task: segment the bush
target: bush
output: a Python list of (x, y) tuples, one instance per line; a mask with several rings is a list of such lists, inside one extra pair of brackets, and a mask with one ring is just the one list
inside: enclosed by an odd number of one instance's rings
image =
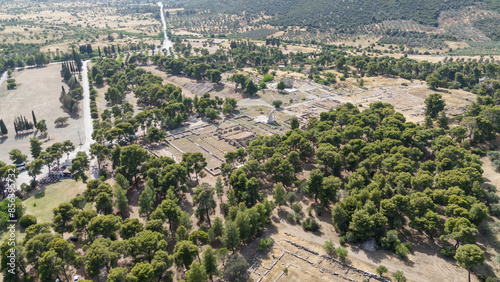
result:
[(258, 246), (258, 250), (263, 250), (269, 248), (273, 243), (273, 239), (271, 238), (265, 238), (260, 240)]
[(487, 155), (491, 161), (497, 160), (500, 159), (500, 152), (496, 151), (491, 151), (487, 152)]
[(22, 217), (19, 222), (21, 227), (26, 228), (37, 223), (37, 218), (35, 216), (27, 214)]
[(496, 204), (491, 207), (491, 215), (495, 216), (499, 218), (500, 218), (500, 204)]
[(301, 220), (302, 222), (302, 215), (299, 213), (295, 213), (294, 216), (295, 222), (300, 223)]
[(327, 241), (323, 244), (323, 248), (327, 254), (332, 255), (335, 253), (335, 248), (333, 242), (330, 240)]
[(454, 246), (450, 244), (445, 244), (440, 250), (440, 254), (444, 256), (444, 257), (453, 258), (455, 256), (456, 250)]
[(314, 218), (310, 217), (309, 217), (303, 221), (302, 225), (303, 229), (307, 231), (311, 231), (314, 232), (319, 230), (320, 229), (320, 225), (319, 224)]
[(295, 218), (294, 214), (290, 213), (288, 213), (287, 216), (287, 220), (291, 223), (295, 223)]
[(357, 241), (357, 239), (354, 233), (350, 231), (348, 233), (347, 231), (345, 238), (349, 243), (353, 243)]
[(335, 249), (335, 252), (337, 256), (338, 257), (343, 260), (344, 259), (347, 257), (348, 252), (346, 248), (342, 247), (339, 247)]
[(481, 157), (486, 155), (485, 151), (484, 151), (479, 148), (475, 148), (471, 150), (471, 153), (475, 154), (479, 156), (481, 156)]
[(346, 241), (346, 239), (343, 235), (342, 237), (340, 237), (339, 241), (340, 245), (345, 245)]
[(262, 80), (262, 82), (269, 82), (274, 80), (274, 76), (272, 75), (265, 75)]
[(302, 209), (302, 207), (300, 203), (294, 203), (293, 205), (292, 203), (292, 208), (295, 213), (301, 213)]
[(395, 245), (395, 253), (401, 257), (403, 258), (407, 258), (407, 257), (410, 253), (410, 251), (405, 244), (400, 244), (402, 243)]
[(17, 85), (16, 83), (8, 83), (7, 85), (7, 89), (10, 90), (15, 89)]
[(493, 162), (493, 166), (497, 171), (500, 170), (500, 160), (494, 160)]

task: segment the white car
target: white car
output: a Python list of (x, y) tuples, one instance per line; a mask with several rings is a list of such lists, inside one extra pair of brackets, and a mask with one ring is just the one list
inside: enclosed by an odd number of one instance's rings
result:
[(74, 280), (74, 282), (79, 281), (80, 277), (77, 275), (75, 275), (74, 278), (73, 282)]

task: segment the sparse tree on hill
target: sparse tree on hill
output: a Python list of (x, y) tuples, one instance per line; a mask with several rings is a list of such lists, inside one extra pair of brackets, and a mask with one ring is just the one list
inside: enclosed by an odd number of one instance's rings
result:
[(284, 81), (282, 80), (281, 79), (277, 86), (277, 88), (279, 91), (283, 91), (286, 87), (286, 85)]
[(458, 248), (456, 252), (455, 258), (460, 266), (464, 268), (468, 271), (468, 281), (471, 281), (470, 275), (471, 269), (483, 264), (485, 260), (484, 252), (478, 246), (474, 244), (468, 244)]

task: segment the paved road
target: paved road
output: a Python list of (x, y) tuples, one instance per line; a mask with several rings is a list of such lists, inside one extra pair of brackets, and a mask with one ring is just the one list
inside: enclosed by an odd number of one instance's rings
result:
[(157, 3), (160, 8), (161, 19), (163, 27), (164, 40), (163, 42), (162, 49), (165, 49), (167, 53), (167, 55), (170, 55), (171, 48), (173, 53), (173, 45), (167, 35), (167, 28), (165, 19), (164, 14), (163, 7), (163, 3), (161, 2), (159, 2)]
[[(82, 144), (75, 144), (75, 150), (69, 154), (69, 157), (64, 155), (61, 160), (61, 164), (67, 165), (71, 165), (71, 160), (76, 157), (77, 152), (84, 151), (90, 157), (90, 145), (95, 142), (92, 138), (93, 126), (93, 122), (91, 117), (90, 104), (90, 94), (88, 76), (88, 71), (87, 64), (91, 61), (87, 60), (88, 61), (84, 61), (82, 69), (82, 76), (83, 98), (82, 107), (84, 122), (84, 128), (82, 128), (81, 133), (84, 133), (82, 140)], [(90, 166), (91, 174), (90, 179), (94, 179), (99, 178), (99, 172), (97, 168), (97, 163), (96, 159), (90, 159)], [(29, 184), (32, 178), (28, 175), (27, 171), (23, 171), (19, 176), (16, 183), (18, 188), (23, 183)], [(38, 176), (38, 179), (48, 173), (48, 167), (44, 166), (42, 169), (42, 173)]]

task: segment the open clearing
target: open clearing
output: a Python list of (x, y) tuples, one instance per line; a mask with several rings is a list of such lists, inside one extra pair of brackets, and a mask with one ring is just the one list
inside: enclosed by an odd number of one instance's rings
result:
[[(61, 91), (61, 85), (68, 89), (64, 83), (60, 75), (61, 66), (58, 64), (54, 64), (43, 67), (23, 70), (14, 72), (13, 77), (18, 85), (17, 89), (13, 90), (7, 90), (5, 82), (0, 88), (0, 99), (3, 101), (0, 104), (0, 118), (3, 119), (9, 132), (7, 137), (0, 139), (0, 160), (10, 164), (8, 152), (13, 149), (19, 149), (25, 154), (30, 156), (30, 146), (29, 139), (40, 134), (35, 134), (35, 131), (16, 135), (13, 124), (15, 116), (24, 115), (28, 121), (32, 121), (32, 116), (31, 111), (34, 111), (37, 121), (45, 119), (47, 124), (49, 140), (45, 139), (40, 139), (45, 143), (41, 146), (44, 148), (54, 143), (69, 140), (77, 147), (80, 141), (79, 135), (84, 139), (84, 120), (82, 116), (71, 116), (63, 109), (59, 99)], [(59, 117), (70, 117), (66, 126), (60, 127), (56, 127), (54, 121)], [(80, 113), (82, 104), (80, 101)]]

